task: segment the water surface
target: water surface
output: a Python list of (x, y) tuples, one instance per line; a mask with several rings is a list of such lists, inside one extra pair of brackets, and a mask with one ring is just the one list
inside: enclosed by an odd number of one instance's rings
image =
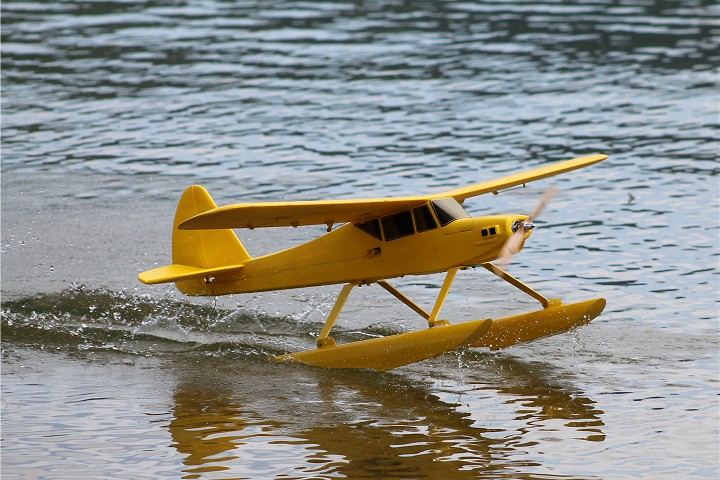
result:
[[(716, 478), (718, 474), (718, 188), (717, 5), (702, 1), (286, 2), (4, 2), (2, 6), (2, 478), (540, 478)], [(203, 183), (220, 203), (398, 195), (438, 191), (598, 151), (611, 156), (600, 165), (498, 195), (473, 199), (465, 205), (474, 214), (529, 212), (551, 182), (562, 191), (545, 212), (530, 242), (511, 266), (512, 273), (549, 296), (568, 302), (601, 296), (609, 301), (604, 314), (577, 331), (497, 352), (477, 350), (446, 355), (386, 373), (329, 371), (269, 363), (268, 356), (311, 347), (340, 287), (321, 288), (214, 299), (187, 299), (170, 288), (138, 285), (136, 273), (170, 261), (170, 228), (176, 201), (188, 184)], [(461, 272), (443, 312), (457, 322), (536, 309), (537, 304), (479, 270)], [(354, 292), (333, 333), (341, 342), (417, 329), (422, 323), (375, 286)], [(252, 255), (314, 239), (322, 228), (237, 232)], [(423, 305), (431, 305), (443, 276), (402, 278), (395, 283)]]

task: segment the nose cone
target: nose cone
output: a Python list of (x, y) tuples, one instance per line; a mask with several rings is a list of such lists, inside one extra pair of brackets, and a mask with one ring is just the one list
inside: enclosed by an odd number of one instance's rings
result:
[(517, 246), (517, 252), (522, 248), (525, 239), (529, 238), (533, 230), (536, 226), (528, 216), (517, 216), (512, 222), (510, 226), (514, 239), (512, 243)]
[(517, 232), (521, 227), (524, 232), (528, 232), (534, 228), (535, 228), (535, 224), (529, 221), (528, 222), (529, 218), (527, 216), (523, 216), (519, 218), (515, 217), (516, 218), (511, 224), (511, 229), (512, 233)]

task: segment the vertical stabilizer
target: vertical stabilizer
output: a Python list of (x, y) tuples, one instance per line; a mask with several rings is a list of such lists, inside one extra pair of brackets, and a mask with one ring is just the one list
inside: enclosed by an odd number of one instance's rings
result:
[(218, 277), (236, 276), (251, 257), (246, 250), (232, 229), (192, 230), (179, 230), (178, 226), (187, 219), (216, 207), (216, 205), (206, 190), (200, 186), (191, 186), (183, 194), (178, 204), (174, 220), (172, 239), (172, 264), (140, 273), (138, 277), (143, 283), (152, 284), (175, 282), (178, 289), (188, 295), (214, 295), (213, 280)]
[(205, 188), (196, 185), (188, 188), (182, 195), (178, 204), (174, 220), (172, 242), (172, 259), (174, 264), (185, 265), (202, 268), (209, 268), (241, 264), (248, 260), (250, 256), (232, 229), (202, 230), (179, 230), (178, 225), (191, 217), (217, 207), (215, 203)]
[[(241, 265), (251, 258), (238, 237), (232, 229), (208, 230), (180, 230), (177, 226), (189, 218), (217, 207), (207, 190), (199, 185), (194, 185), (183, 192), (178, 204), (173, 223), (172, 254), (173, 264), (182, 265), (208, 270), (226, 266)], [(188, 295), (212, 295), (212, 286), (208, 284), (201, 278), (190, 278), (176, 282), (178, 290)]]

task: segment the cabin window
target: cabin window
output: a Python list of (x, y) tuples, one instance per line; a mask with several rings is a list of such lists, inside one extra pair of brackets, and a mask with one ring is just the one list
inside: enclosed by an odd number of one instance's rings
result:
[(417, 232), (419, 233), (437, 228), (437, 225), (427, 205), (422, 206), (414, 209), (413, 212), (414, 219)]
[(496, 235), (497, 231), (496, 230), (496, 226), (495, 228), (494, 226), (489, 228), (489, 234), (492, 235)]
[(377, 218), (360, 224), (355, 224), (358, 228), (369, 234), (379, 240), (383, 240), (382, 239), (379, 220)]
[(454, 198), (443, 198), (445, 199), (432, 200), (431, 203), (438, 219), (443, 227), (455, 220), (461, 218), (469, 218), (470, 216)]
[(406, 236), (414, 234), (414, 229), (412, 220), (412, 216), (409, 210), (387, 216), (382, 218), (382, 228), (385, 236), (385, 240), (389, 241)]

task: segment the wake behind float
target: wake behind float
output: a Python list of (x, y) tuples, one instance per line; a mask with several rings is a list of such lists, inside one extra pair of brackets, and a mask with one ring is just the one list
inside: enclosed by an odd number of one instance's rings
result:
[[(195, 296), (212, 296), (339, 284), (344, 285), (318, 337), (317, 349), (278, 356), (273, 359), (330, 368), (370, 368), (382, 371), (419, 361), (459, 348), (486, 347), (496, 349), (559, 333), (592, 320), (605, 308), (605, 300), (601, 298), (565, 305), (559, 300), (550, 300), (503, 270), (511, 256), (519, 252), (535, 226), (532, 222), (553, 194), (549, 191), (531, 215), (509, 214), (471, 218), (461, 205), (468, 198), (502, 190), (588, 166), (605, 160), (608, 156), (599, 154), (560, 162), (493, 180), (430, 195), (366, 199), (247, 203), (218, 207), (203, 186), (191, 186), (182, 195), (175, 214), (172, 239), (172, 265), (142, 272), (138, 279), (147, 284), (174, 282), (181, 292)], [(538, 311), (496, 319), (485, 319), (451, 325), (449, 321), (438, 318), (458, 269), (481, 266), (540, 302), (543, 308)], [(426, 320), (428, 329), (338, 345), (329, 335), (353, 287), (370, 284), (379, 285)], [(327, 225), (328, 233), (302, 245), (259, 257), (250, 256), (232, 229), (292, 226)], [(424, 310), (386, 280), (407, 275), (424, 275), (447, 272), (431, 312)]]

